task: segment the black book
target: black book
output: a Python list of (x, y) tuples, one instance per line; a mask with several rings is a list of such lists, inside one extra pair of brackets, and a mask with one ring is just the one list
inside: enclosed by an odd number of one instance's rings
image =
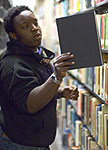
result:
[(71, 61), (75, 61), (75, 65), (73, 65), (71, 69), (75, 69), (84, 68), (88, 67), (99, 66), (103, 64), (102, 55), (101, 49), (100, 40), (97, 28), (95, 12), (93, 11), (88, 11), (90, 12), (86, 12), (73, 15), (59, 18), (56, 19), (57, 26), (59, 39), (61, 51), (61, 53), (66, 53), (70, 51), (73, 55), (74, 53), (74, 59), (70, 60)]

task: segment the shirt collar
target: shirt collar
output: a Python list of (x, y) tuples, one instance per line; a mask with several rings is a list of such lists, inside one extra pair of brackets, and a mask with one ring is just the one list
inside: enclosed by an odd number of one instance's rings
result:
[(9, 55), (29, 55), (29, 56), (31, 55), (35, 57), (39, 62), (40, 60), (40, 63), (43, 63), (48, 64), (55, 56), (55, 54), (51, 51), (47, 49), (41, 45), (38, 47), (36, 52), (35, 52), (28, 47), (24, 45), (20, 42), (18, 40), (10, 39), (10, 40), (7, 44), (7, 49), (4, 54), (3, 57), (3, 58)]

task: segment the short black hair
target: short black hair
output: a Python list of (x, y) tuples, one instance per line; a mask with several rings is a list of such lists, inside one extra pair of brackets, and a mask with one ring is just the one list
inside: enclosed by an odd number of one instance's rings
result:
[(14, 17), (15, 17), (21, 13), (22, 11), (27, 10), (31, 11), (32, 12), (31, 8), (30, 10), (28, 6), (22, 6), (24, 5), (20, 6), (17, 6), (9, 8), (5, 14), (3, 18), (4, 20), (4, 26), (5, 30), (9, 35), (9, 32), (11, 32), (15, 33), (14, 24), (13, 19), (14, 21)]

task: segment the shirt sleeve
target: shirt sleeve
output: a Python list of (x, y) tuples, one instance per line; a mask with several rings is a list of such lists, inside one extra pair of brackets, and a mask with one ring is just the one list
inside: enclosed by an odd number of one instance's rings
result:
[(31, 90), (36, 87), (40, 85), (38, 74), (37, 75), (36, 77), (36, 73), (34, 76), (33, 70), (27, 66), (23, 66), (22, 64), (16, 64), (12, 69), (7, 72), (4, 78), (4, 87), (5, 91), (7, 94), (9, 98), (18, 110), (19, 111), (23, 113), (28, 113), (27, 109), (27, 105), (26, 104), (27, 98)]

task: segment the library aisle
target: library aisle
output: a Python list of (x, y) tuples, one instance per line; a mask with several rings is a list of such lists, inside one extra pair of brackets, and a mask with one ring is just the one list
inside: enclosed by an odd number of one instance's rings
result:
[(55, 140), (51, 146), (50, 147), (51, 150), (65, 150), (65, 149), (62, 145), (62, 141), (61, 136), (58, 129), (57, 128), (57, 132)]

